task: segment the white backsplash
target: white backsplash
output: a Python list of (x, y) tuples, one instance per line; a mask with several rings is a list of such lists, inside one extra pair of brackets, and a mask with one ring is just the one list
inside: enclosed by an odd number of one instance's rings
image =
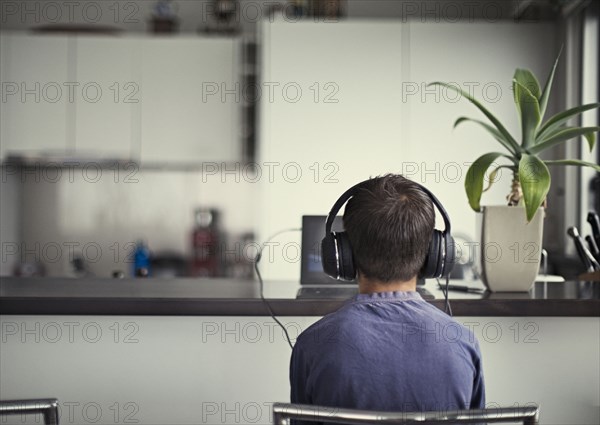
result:
[(144, 239), (154, 253), (166, 251), (186, 255), (190, 252), (192, 229), (194, 225), (194, 210), (199, 207), (216, 208), (221, 212), (221, 228), (232, 236), (254, 230), (256, 203), (255, 184), (230, 176), (223, 179), (215, 175), (205, 176), (201, 171), (125, 170), (104, 169), (99, 175), (94, 167), (64, 170), (60, 178), (55, 178), (56, 174), (31, 172), (22, 176), (22, 219), (23, 227), (20, 258), (29, 261), (35, 258), (45, 264), (47, 276), (65, 276), (72, 270), (69, 263), (73, 253), (81, 254), (94, 274), (108, 277), (113, 270), (121, 270), (128, 274), (131, 266), (126, 261), (137, 239)]
[(11, 169), (4, 166), (0, 167), (1, 172), (0, 185), (0, 238), (2, 257), (0, 263), (0, 276), (12, 275), (17, 255), (11, 255), (12, 252), (18, 252), (21, 240), (21, 219), (20, 214), (21, 196), (19, 176), (13, 173)]

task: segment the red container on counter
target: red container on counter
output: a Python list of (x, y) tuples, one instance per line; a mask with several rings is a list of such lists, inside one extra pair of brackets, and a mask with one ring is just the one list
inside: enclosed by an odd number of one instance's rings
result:
[(191, 269), (190, 274), (195, 277), (217, 277), (221, 275), (220, 246), (221, 241), (219, 227), (218, 223), (219, 219), (219, 214), (217, 210), (213, 209), (197, 209), (195, 212), (195, 227), (192, 233), (192, 248)]

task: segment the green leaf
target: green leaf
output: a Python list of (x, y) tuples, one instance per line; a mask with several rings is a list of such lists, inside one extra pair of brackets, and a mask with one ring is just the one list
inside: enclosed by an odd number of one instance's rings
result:
[(549, 190), (551, 179), (549, 171), (546, 165), (538, 158), (534, 155), (523, 154), (519, 164), (519, 179), (523, 193), (523, 198), (525, 205), (527, 220), (529, 223), (545, 199)]
[(543, 118), (547, 107), (549, 97), (551, 92), (551, 88), (553, 83), (553, 81), (560, 56), (562, 52), (562, 47), (556, 59), (543, 91), (539, 101), (540, 109), (540, 113)]
[(493, 183), (495, 183), (497, 179), (497, 175), (500, 169), (508, 169), (512, 171), (514, 173), (516, 170), (516, 168), (512, 166), (502, 165), (497, 167), (489, 174), (489, 181), (487, 186), (484, 190), (483, 188), (483, 194), (491, 188)]
[(465, 189), (471, 208), (475, 211), (480, 211), (480, 202), (483, 189), (484, 180), (486, 171), (494, 162), (498, 157), (508, 157), (504, 154), (496, 152), (492, 152), (483, 155), (476, 160), (468, 169), (465, 180)]
[(569, 159), (566, 160), (544, 160), (544, 164), (554, 166), (554, 165), (575, 166), (581, 166), (590, 167), (594, 169), (600, 173), (600, 165), (593, 163), (579, 160)]
[[(589, 134), (600, 131), (600, 127), (564, 127), (559, 129), (551, 134), (544, 140), (529, 149), (530, 154), (537, 154), (551, 147), (552, 146), (579, 136), (585, 136), (590, 144), (590, 137)], [(593, 148), (593, 143), (591, 145)]]
[(543, 140), (550, 133), (568, 121), (569, 119), (586, 111), (600, 107), (600, 103), (591, 103), (588, 104), (572, 108), (557, 114), (552, 117), (542, 125), (542, 126), (538, 131), (538, 133), (536, 137), (537, 141)]
[(524, 86), (517, 81), (513, 79), (513, 88), (516, 104), (520, 114), (521, 124), (522, 128), (523, 146), (528, 147), (534, 144), (536, 132), (541, 120), (539, 105), (538, 100), (527, 87)]
[(497, 118), (478, 101), (467, 93), (461, 89), (453, 85), (441, 82), (435, 82), (428, 84), (428, 86), (439, 85), (450, 89), (455, 91), (463, 96), (476, 106), (492, 123), (498, 130), (502, 135), (510, 144), (515, 152), (521, 152), (523, 151), (521, 147), (510, 134), (508, 131)]
[(455, 122), (453, 127), (456, 128), (460, 124), (464, 122), (473, 122), (478, 124), (485, 128), (488, 132), (512, 154), (516, 154), (512, 145), (497, 129), (482, 121), (466, 117), (459, 117)]
[(519, 84), (528, 89), (535, 98), (539, 100), (541, 96), (541, 91), (539, 83), (537, 79), (534, 74), (530, 71), (526, 69), (517, 69), (514, 74), (514, 78)]
[(590, 151), (592, 151), (594, 147), (596, 139), (595, 134), (592, 132), (584, 134), (584, 136), (586, 139), (587, 140)]

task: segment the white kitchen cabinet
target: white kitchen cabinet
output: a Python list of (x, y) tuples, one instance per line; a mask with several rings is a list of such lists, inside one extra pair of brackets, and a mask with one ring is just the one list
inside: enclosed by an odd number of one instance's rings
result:
[(28, 35), (3, 32), (0, 36), (2, 40), (2, 125), (1, 142), (3, 159), (10, 153), (51, 152), (55, 154), (63, 154), (73, 147), (72, 134), (69, 134), (69, 116), (68, 111), (71, 107), (68, 82), (73, 81), (69, 71), (69, 45), (73, 42), (72, 37), (60, 35)]
[(140, 132), (140, 65), (139, 38), (119, 37), (78, 36), (76, 40), (76, 78), (79, 94), (76, 98), (75, 139), (76, 153), (81, 156), (126, 159), (138, 158), (139, 154)]
[[(306, 21), (291, 24), (285, 21), (265, 22), (262, 33), (263, 57), (261, 75), (264, 82), (260, 105), (260, 145), (258, 162), (266, 176), (266, 164), (272, 164), (273, 178), (262, 178), (259, 183), (261, 187), (261, 213), (258, 231), (259, 239), (264, 239), (280, 229), (297, 227), (303, 214), (325, 214), (339, 195), (352, 185), (369, 177), (399, 170), (408, 142), (403, 136), (404, 123), (401, 119), (404, 105), (401, 101), (403, 71), (406, 66), (401, 45), (407, 42), (400, 22), (364, 21), (345, 21), (331, 25)], [(298, 279), (300, 268), (296, 261), (272, 261), (264, 272), (271, 279)], [(285, 242), (300, 243), (300, 236), (285, 236)], [(288, 253), (276, 251), (277, 258), (284, 259)], [(268, 91), (267, 83), (272, 84), (271, 97)]]
[(21, 154), (50, 152), (55, 155), (75, 155), (79, 157), (141, 160), (144, 165), (196, 165), (203, 161), (230, 162), (241, 158), (240, 114), (243, 91), (238, 83), (237, 61), (239, 40), (232, 38), (171, 37), (122, 37), (89, 35), (63, 36), (3, 32), (1, 36), (2, 48), (2, 120), (0, 157), (5, 160), (9, 153)]
[(141, 160), (144, 165), (160, 164), (193, 165), (203, 162), (218, 161), (234, 161), (239, 159), (241, 149), (238, 142), (240, 125), (239, 121), (241, 97), (244, 93), (238, 83), (236, 65), (238, 54), (237, 39), (230, 38), (167, 37), (142, 39), (142, 61)]

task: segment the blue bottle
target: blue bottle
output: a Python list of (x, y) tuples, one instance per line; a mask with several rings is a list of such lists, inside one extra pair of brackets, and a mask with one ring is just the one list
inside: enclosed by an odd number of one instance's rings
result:
[(150, 251), (146, 244), (140, 239), (136, 244), (134, 255), (134, 262), (133, 273), (135, 277), (146, 277), (150, 276)]

